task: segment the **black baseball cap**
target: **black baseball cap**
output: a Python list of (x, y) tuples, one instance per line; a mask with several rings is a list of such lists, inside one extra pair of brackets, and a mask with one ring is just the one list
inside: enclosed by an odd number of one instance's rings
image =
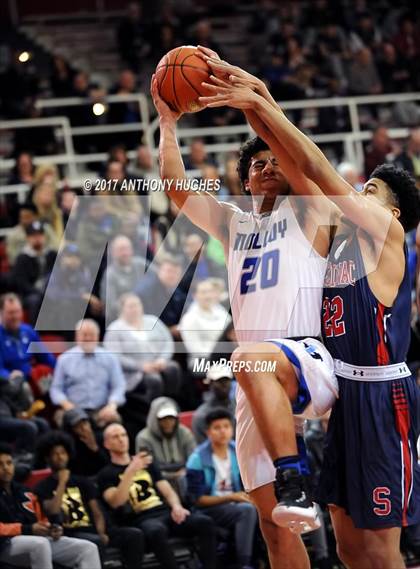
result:
[(38, 234), (44, 234), (45, 232), (44, 225), (41, 221), (37, 220), (33, 222), (30, 225), (25, 228), (25, 232), (27, 236)]

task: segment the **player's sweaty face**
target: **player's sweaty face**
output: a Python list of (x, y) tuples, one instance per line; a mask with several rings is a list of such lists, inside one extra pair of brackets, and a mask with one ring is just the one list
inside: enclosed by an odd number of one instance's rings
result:
[(273, 195), (271, 196), (282, 195), (288, 191), (288, 183), (279, 166), (277, 160), (269, 150), (265, 150), (257, 153), (252, 157), (250, 162), (248, 182), (249, 189), (252, 195)]

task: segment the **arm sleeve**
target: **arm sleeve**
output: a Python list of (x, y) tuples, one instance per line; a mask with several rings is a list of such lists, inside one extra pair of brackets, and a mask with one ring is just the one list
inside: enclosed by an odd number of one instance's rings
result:
[(193, 453), (190, 457), (187, 462), (187, 489), (189, 497), (190, 497), (194, 503), (200, 496), (205, 495), (206, 491), (205, 477), (204, 472), (201, 467), (201, 462), (198, 453)]
[(57, 361), (57, 364), (54, 371), (53, 380), (50, 389), (50, 397), (52, 402), (56, 405), (60, 405), (63, 401), (68, 400), (64, 391), (64, 383), (65, 375), (63, 359), (61, 356)]
[(56, 358), (48, 351), (46, 347), (43, 343), (37, 331), (32, 330), (32, 336), (31, 341), (40, 343), (42, 347), (39, 352), (34, 354), (34, 356), (38, 363), (41, 363), (50, 367), (54, 368), (56, 364)]
[(124, 404), (125, 400), (125, 394), (126, 384), (120, 364), (115, 355), (109, 353), (110, 359), (110, 378), (111, 392), (107, 402), (114, 403), (120, 406)]

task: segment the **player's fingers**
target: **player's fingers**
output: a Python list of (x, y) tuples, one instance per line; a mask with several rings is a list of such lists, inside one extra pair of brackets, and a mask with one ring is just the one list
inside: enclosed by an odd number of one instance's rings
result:
[(216, 59), (220, 59), (219, 55), (216, 52), (209, 48), (204, 46), (198, 45), (197, 48), (198, 48), (196, 54), (200, 56), (201, 57), (206, 58), (210, 57)]
[(230, 88), (231, 86), (228, 81), (225, 80), (220, 78), (213, 75), (210, 75), (210, 78), (213, 84), (221, 86), (221, 87)]
[(202, 82), (202, 86), (206, 88), (206, 89), (216, 93), (226, 92), (230, 90), (230, 88), (223, 85), (216, 85), (212, 83)]

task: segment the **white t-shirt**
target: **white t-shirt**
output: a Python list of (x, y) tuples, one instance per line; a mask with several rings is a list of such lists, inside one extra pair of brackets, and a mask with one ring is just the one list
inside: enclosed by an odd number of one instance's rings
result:
[(216, 476), (215, 484), (216, 488), (216, 496), (222, 496), (233, 492), (231, 472), (231, 464), (229, 452), (227, 456), (224, 460), (213, 453), (212, 455), (214, 466), (215, 466)]

